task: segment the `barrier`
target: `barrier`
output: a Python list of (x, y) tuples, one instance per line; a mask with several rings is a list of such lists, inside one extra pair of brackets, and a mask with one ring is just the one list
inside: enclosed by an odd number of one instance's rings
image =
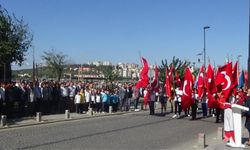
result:
[(201, 147), (205, 148), (206, 146), (206, 137), (204, 133), (199, 133), (198, 136), (198, 143), (199, 147)]
[(42, 119), (41, 112), (37, 112), (36, 115), (36, 120), (37, 122), (41, 122)]
[(69, 110), (65, 110), (65, 119), (69, 119), (70, 118), (70, 114)]
[(7, 121), (7, 116), (6, 115), (2, 115), (1, 118), (1, 125), (2, 127), (6, 125)]

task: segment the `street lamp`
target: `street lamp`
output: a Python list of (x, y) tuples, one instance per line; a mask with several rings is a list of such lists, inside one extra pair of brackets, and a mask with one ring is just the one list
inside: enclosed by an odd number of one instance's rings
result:
[(239, 72), (240, 68), (240, 57), (242, 57), (242, 55), (238, 55), (237, 58), (238, 64), (238, 68), (237, 68)]
[(206, 39), (205, 33), (206, 29), (209, 29), (211, 27), (209, 26), (205, 26), (203, 27), (204, 35), (204, 66), (206, 69), (206, 42), (205, 37)]

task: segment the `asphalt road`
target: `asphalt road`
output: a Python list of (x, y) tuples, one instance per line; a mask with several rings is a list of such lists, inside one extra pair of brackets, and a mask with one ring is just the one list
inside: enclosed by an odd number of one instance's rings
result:
[[(78, 120), (70, 122), (66, 122), (42, 125), (40, 126), (27, 127), (14, 129), (1, 130), (0, 133), (1, 140), (0, 141), (0, 149), (192, 149), (196, 147), (198, 133), (203, 132), (208, 135), (215, 136), (218, 127), (223, 125), (215, 123), (215, 118), (209, 118), (192, 121), (188, 118), (178, 119), (172, 119), (172, 114), (168, 114), (164, 116), (157, 115), (153, 116), (148, 115), (148, 112), (140, 112), (138, 113), (134, 113), (122, 115), (105, 117), (101, 118), (96, 118), (84, 120)], [(208, 146), (211, 144), (208, 139)]]

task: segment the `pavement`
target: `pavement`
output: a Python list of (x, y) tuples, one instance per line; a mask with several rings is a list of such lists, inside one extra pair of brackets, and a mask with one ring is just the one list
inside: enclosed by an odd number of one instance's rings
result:
[(0, 131), (6, 129), (13, 128), (26, 127), (30, 126), (48, 124), (53, 123), (70, 121), (84, 119), (88, 119), (102, 117), (114, 115), (120, 115), (130, 113), (132, 113), (132, 111), (128, 111), (126, 112), (107, 113), (93, 113), (93, 115), (87, 114), (89, 113), (84, 114), (70, 113), (69, 118), (66, 118), (66, 114), (61, 114), (43, 115), (41, 116), (41, 120), (39, 121), (37, 121), (37, 117), (26, 117), (14, 119), (7, 119), (7, 121), (6, 125), (2, 126), (0, 126)]
[[(36, 117), (28, 117), (16, 119), (7, 119), (7, 123), (5, 126), (1, 126), (0, 128), (0, 132), (5, 130), (7, 129), (14, 128), (16, 129), (24, 127), (44, 125), (45, 124), (49, 124), (61, 122), (71, 121), (85, 119), (89, 119), (101, 117), (107, 117), (117, 115), (122, 115), (140, 113), (144, 113), (147, 111), (142, 111), (136, 112), (133, 110), (131, 110), (127, 112), (105, 113), (93, 113), (93, 115), (87, 114), (82, 114), (70, 113), (70, 116), (67, 120), (65, 114), (63, 114), (43, 115), (40, 122), (37, 122)], [(217, 131), (215, 131), (211, 133), (205, 133), (206, 139), (205, 137), (206, 145), (204, 148), (203, 146), (198, 144), (198, 134), (197, 137), (197, 141), (196, 139), (192, 140), (187, 143), (182, 143), (178, 149), (180, 148), (185, 150), (186, 149), (195, 149), (193, 150), (203, 149), (210, 150), (223, 149), (227, 150), (232, 149), (237, 150), (246, 149), (250, 149), (249, 145), (244, 148), (233, 148), (226, 146), (226, 142), (221, 139), (218, 139)], [(245, 144), (248, 136), (248, 133), (243, 124), (242, 127), (242, 137), (243, 144)], [(219, 126), (223, 127), (222, 123), (221, 122)], [(168, 114), (171, 115), (173, 114)]]

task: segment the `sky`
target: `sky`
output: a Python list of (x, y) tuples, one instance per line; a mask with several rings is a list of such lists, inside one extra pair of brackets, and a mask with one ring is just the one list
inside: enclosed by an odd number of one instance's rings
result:
[[(228, 57), (234, 61), (240, 58), (240, 67), (247, 68), (248, 52), (249, 18), (249, 0), (0, 0), (0, 4), (10, 13), (14, 13), (19, 18), (23, 17), (24, 21), (29, 25), (29, 30), (33, 33), (34, 37), (32, 44), (34, 46), (36, 59), (38, 63), (42, 62), (41, 57), (44, 51), (54, 49), (67, 55), (72, 63), (82, 63), (99, 60), (104, 61), (110, 61), (114, 64), (120, 62), (136, 63), (140, 64), (140, 55), (144, 57), (152, 64), (161, 64), (161, 60), (166, 59), (170, 62), (174, 56), (183, 60), (185, 59), (195, 63), (200, 66), (203, 61), (203, 57), (196, 54), (203, 52), (204, 44), (204, 39), (203, 26), (211, 26), (206, 31), (206, 53), (211, 64), (224, 64)], [(31, 68), (32, 60), (32, 49), (30, 48), (27, 54), (27, 59), (22, 68)], [(197, 59), (201, 60), (200, 64)]]

